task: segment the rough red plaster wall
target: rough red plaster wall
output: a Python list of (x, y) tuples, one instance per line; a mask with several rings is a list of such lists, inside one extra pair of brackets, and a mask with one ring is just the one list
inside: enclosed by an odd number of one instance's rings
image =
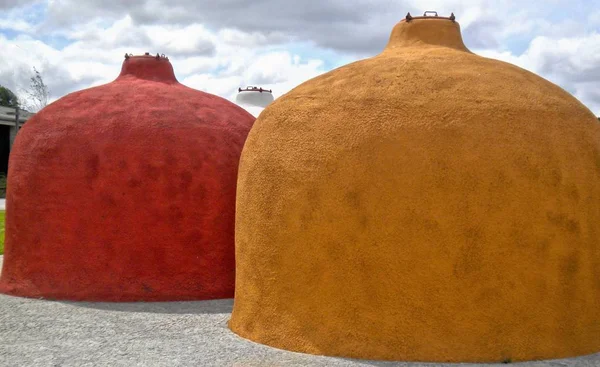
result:
[(168, 60), (146, 56), (131, 57), (124, 62), (121, 74), (113, 83), (70, 94), (47, 107), (28, 122), (18, 136), (11, 155), (7, 198), (6, 243), (4, 266), (0, 280), (0, 291), (19, 296), (92, 301), (139, 301), (193, 300), (232, 297), (234, 288), (234, 220), (237, 168), (241, 150), (254, 118), (243, 109), (219, 97), (192, 89), (178, 83)]

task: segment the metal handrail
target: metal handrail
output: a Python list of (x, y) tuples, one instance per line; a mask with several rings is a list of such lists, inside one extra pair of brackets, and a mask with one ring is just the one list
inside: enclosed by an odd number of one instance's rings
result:
[[(438, 16), (438, 15), (437, 11), (425, 11), (423, 15), (424, 16), (412, 16), (409, 11), (404, 19), (407, 23), (415, 19), (446, 19), (455, 22), (456, 17), (455, 16), (453, 11), (449, 17), (444, 17)], [(426, 15), (432, 13), (436, 15)]]
[(238, 88), (238, 92), (240, 93), (244, 91), (257, 91), (261, 93), (263, 92), (267, 92), (272, 93), (272, 90), (268, 89), (270, 90), (263, 89), (262, 87), (251, 87), (249, 86), (244, 89), (240, 88)]

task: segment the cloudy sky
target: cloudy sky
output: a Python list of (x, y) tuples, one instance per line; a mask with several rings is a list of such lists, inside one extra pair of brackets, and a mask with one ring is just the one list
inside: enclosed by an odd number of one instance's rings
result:
[(596, 114), (600, 116), (600, 9), (595, 0), (542, 0), (527, 2), (516, 0), (301, 0), (42, 0), (0, 0), (0, 82), (19, 94), (26, 88), (34, 66), (41, 72), (54, 100), (72, 91), (109, 82), (117, 77), (125, 53), (163, 53), (170, 57), (179, 81), (189, 86), (234, 100), (238, 87), (252, 84), (272, 88), (276, 97), (308, 79), (349, 62), (375, 55), (384, 48), (393, 25), (403, 19), (407, 11), (419, 15), (426, 10), (436, 10), (442, 15), (456, 14), (467, 46), (476, 53), (517, 64), (558, 84), (581, 100)]

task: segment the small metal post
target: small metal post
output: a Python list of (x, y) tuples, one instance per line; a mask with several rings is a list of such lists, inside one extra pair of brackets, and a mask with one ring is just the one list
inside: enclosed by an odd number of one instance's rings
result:
[(19, 114), (20, 110), (18, 106), (16, 107), (15, 118), (16, 132), (18, 135), (19, 129)]

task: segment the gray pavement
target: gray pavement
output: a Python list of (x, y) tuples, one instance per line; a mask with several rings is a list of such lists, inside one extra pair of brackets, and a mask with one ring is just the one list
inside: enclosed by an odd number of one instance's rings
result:
[[(315, 356), (284, 351), (257, 344), (241, 338), (229, 331), (226, 325), (232, 306), (232, 300), (224, 300), (197, 302), (145, 303), (93, 303), (59, 302), (29, 299), (0, 295), (0, 366), (240, 366), (400, 366), (407, 367), (460, 366), (507, 366), (502, 364), (475, 365), (469, 364), (387, 363)], [(590, 356), (563, 360), (517, 363), (512, 366), (551, 367), (600, 367), (600, 353)]]

